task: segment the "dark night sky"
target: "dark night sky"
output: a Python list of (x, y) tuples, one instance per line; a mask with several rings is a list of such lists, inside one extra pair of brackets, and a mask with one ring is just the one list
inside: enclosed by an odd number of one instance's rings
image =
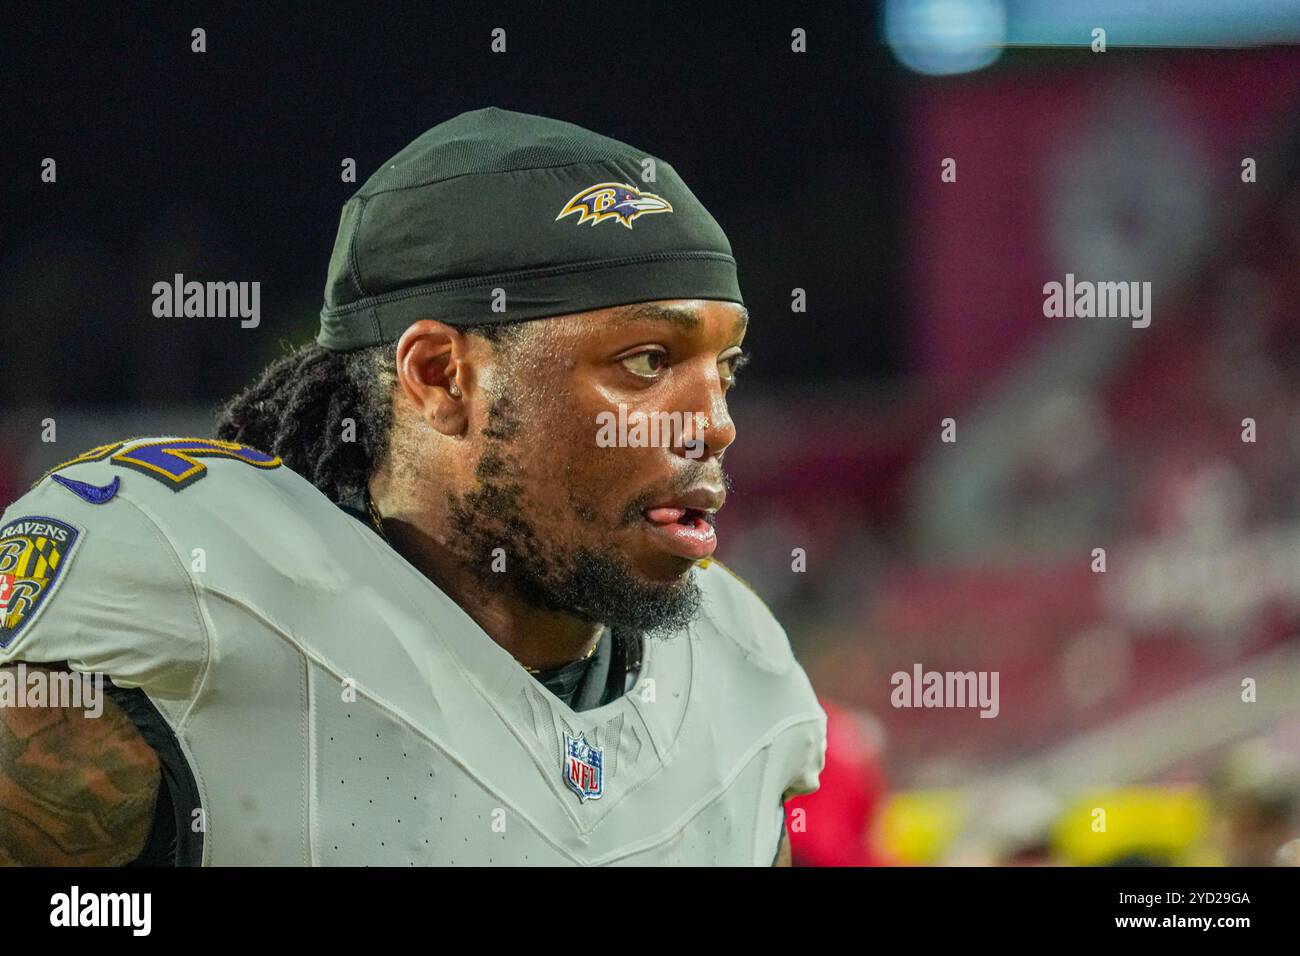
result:
[[(161, 6), (23, 7), (7, 12), (5, 155), (0, 294), (6, 349), (0, 401), (105, 403), (215, 400), (239, 385), (285, 341), (300, 342), (311, 335), (341, 205), (357, 186), (339, 182), (340, 159), (355, 157), (359, 181), (423, 130), (461, 111), (489, 105), (555, 116), (632, 143), (669, 160), (727, 230), (740, 263), (742, 287), (753, 317), (754, 375), (788, 381), (847, 376), (893, 377), (903, 366), (899, 314), (898, 118), (893, 114), (898, 71), (877, 40), (869, 3), (790, 11), (790, 4), (749, 4), (705, 15), (689, 6), (619, 5), (620, 14), (571, 4), (477, 5), (470, 10), (413, 2), (331, 14), (332, 7), (176, 11)], [(151, 315), (151, 286), (178, 271), (188, 278), (262, 281), (262, 328), (242, 331), (235, 320), (158, 320)], [(809, 314), (791, 315), (788, 296), (795, 285), (808, 289)], [(40, 161), (48, 155), (58, 160), (58, 184), (39, 182)], [(809, 54), (790, 53), (790, 29), (808, 29)], [(208, 53), (191, 54), (189, 30), (207, 29)], [(489, 52), (490, 30), (507, 30), (508, 53)]]

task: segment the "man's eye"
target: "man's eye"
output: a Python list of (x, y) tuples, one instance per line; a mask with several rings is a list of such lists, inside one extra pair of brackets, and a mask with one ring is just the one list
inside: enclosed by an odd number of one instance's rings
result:
[(625, 367), (635, 375), (651, 378), (656, 377), (657, 373), (666, 365), (666, 356), (662, 351), (653, 350), (634, 354), (621, 360)]
[(750, 356), (746, 353), (739, 353), (724, 360), (719, 364), (725, 367), (725, 372), (722, 377), (728, 388), (734, 388), (736, 384), (736, 378), (738, 371), (748, 363)]

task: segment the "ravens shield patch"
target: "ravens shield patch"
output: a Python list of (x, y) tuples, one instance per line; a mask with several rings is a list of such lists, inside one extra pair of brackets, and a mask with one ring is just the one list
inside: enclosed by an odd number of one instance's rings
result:
[(74, 554), (81, 535), (80, 530), (62, 520), (41, 516), (26, 516), (7, 521), (0, 529), (0, 649), (8, 647), (35, 618), (41, 609), (49, 600)]

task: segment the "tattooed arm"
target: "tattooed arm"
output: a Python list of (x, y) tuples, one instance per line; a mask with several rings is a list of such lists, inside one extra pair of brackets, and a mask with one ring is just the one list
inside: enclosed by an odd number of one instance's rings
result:
[[(113, 700), (105, 696), (102, 715), (88, 718), (81, 709), (40, 707), (22, 708), (0, 706), (0, 865), (109, 866), (127, 864), (140, 855), (148, 838), (160, 785), (160, 767), (156, 754)], [(63, 670), (67, 668), (27, 665), (27, 672)]]

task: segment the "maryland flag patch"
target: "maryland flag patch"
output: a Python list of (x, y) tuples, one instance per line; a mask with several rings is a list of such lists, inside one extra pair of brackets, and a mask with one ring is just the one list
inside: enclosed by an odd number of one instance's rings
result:
[(73, 556), (81, 534), (78, 529), (61, 520), (39, 516), (14, 518), (0, 527), (0, 649), (8, 647), (33, 620), (51, 596)]

